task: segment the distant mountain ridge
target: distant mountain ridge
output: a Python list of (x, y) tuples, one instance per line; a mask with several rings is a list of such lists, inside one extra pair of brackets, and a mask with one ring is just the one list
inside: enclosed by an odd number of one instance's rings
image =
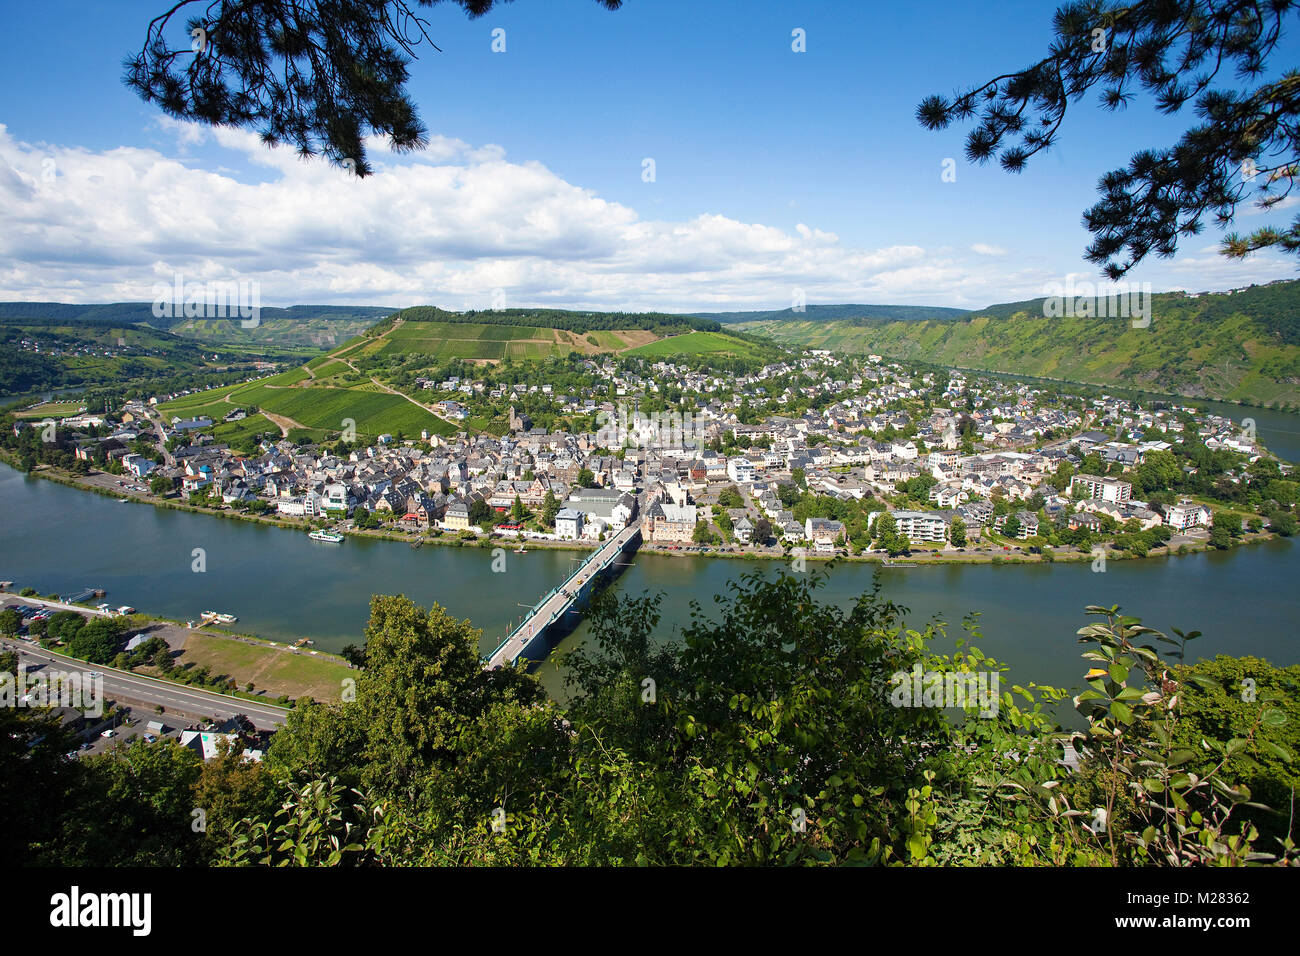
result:
[(970, 310), (931, 306), (850, 304), (828, 304), (824, 305), (807, 305), (801, 313), (793, 309), (725, 312), (690, 312), (689, 315), (726, 324), (751, 321), (830, 321), (863, 318), (875, 318), (891, 320), (946, 319), (963, 317), (971, 314)]
[(1151, 322), (1147, 328), (1134, 328), (1129, 318), (1070, 315), (1046, 316), (1043, 298), (995, 305), (951, 319), (893, 320), (867, 317), (832, 320), (791, 319), (748, 321), (738, 326), (785, 344), (924, 361), (946, 366), (1100, 385), (1118, 385), (1159, 392), (1285, 408), (1300, 408), (1300, 281), (1284, 280), (1222, 293), (1156, 293), (1150, 296)]
[[(183, 315), (159, 318), (153, 315), (153, 302), (126, 302), (95, 304), (79, 304), (44, 302), (0, 302), (0, 321), (9, 324), (37, 325), (83, 323), (119, 326), (144, 323), (164, 331), (176, 325), (199, 320), (204, 316), (187, 318)], [(380, 320), (398, 310), (389, 307), (325, 305), (297, 305), (289, 307), (264, 307), (259, 310), (262, 321), (273, 319), (337, 321)]]

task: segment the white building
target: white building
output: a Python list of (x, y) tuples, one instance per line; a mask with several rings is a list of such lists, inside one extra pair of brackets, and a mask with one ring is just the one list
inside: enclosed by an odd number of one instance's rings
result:
[(942, 516), (929, 512), (897, 510), (892, 513), (895, 520), (898, 533), (910, 541), (920, 541), (943, 542), (946, 537), (946, 526)]
[(1104, 478), (1085, 474), (1077, 474), (1071, 480), (1070, 491), (1072, 495), (1081, 488), (1086, 498), (1116, 503), (1126, 502), (1132, 498), (1132, 484), (1109, 476)]
[(557, 537), (563, 540), (576, 540), (582, 537), (583, 529), (583, 512), (570, 508), (563, 508), (556, 514), (555, 527)]
[(753, 463), (746, 458), (740, 457), (731, 459), (727, 462), (727, 474), (735, 483), (744, 484), (752, 483), (755, 479), (755, 469)]
[(1174, 530), (1183, 531), (1195, 526), (1209, 526), (1212, 521), (1212, 514), (1207, 507), (1195, 503), (1188, 499), (1182, 499), (1175, 505), (1168, 507), (1165, 514), (1165, 523)]

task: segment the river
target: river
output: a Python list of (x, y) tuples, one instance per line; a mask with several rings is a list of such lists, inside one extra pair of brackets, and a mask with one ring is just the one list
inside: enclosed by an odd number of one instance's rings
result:
[[(524, 555), (506, 552), (504, 573), (493, 573), (490, 550), (429, 545), (417, 551), (402, 543), (352, 538), (340, 545), (312, 541), (302, 532), (129, 503), (30, 477), (0, 464), (0, 578), (47, 593), (104, 587), (108, 601), (181, 620), (196, 618), (202, 609), (237, 614), (236, 629), (283, 642), (307, 636), (330, 652), (361, 641), (372, 593), (402, 593), (426, 606), (436, 601), (483, 630), (481, 650), (490, 651), (524, 610), (565, 576), (579, 552), (534, 550)], [(1300, 569), (1300, 548), (1294, 540), (1276, 540), (1224, 552), (1108, 563), (1104, 573), (1094, 573), (1089, 562), (1042, 565), (946, 565), (881, 570), (884, 597), (909, 608), (908, 625), (920, 629), (936, 615), (957, 637), (963, 615), (981, 611), (982, 650), (1010, 666), (1013, 680), (1075, 686), (1084, 668), (1074, 633), (1087, 622), (1084, 606), (1118, 604), (1153, 628), (1203, 631), (1190, 648), (1194, 656), (1256, 655), (1280, 665), (1300, 663), (1296, 632), (1296, 583)], [(616, 582), (621, 593), (664, 592), (660, 636), (671, 639), (689, 618), (692, 599), (707, 609), (733, 578), (755, 569), (774, 574), (772, 563), (637, 554)], [(855, 563), (834, 568), (823, 589), (825, 597), (845, 606), (871, 585), (874, 565)], [(562, 693), (556, 668), (547, 662), (538, 671), (552, 693)], [(585, 623), (561, 643), (566, 648), (586, 639)], [(195, 549), (201, 549), (205, 571), (195, 571)], [(809, 562), (810, 574), (824, 565)]]

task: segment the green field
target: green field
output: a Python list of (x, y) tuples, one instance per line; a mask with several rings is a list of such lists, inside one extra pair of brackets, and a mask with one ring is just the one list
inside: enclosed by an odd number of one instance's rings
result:
[(211, 431), (216, 442), (228, 444), (232, 448), (239, 448), (259, 434), (269, 433), (277, 439), (281, 433), (280, 428), (261, 414), (256, 414), (239, 421), (227, 423), (217, 420)]
[(177, 659), (180, 665), (207, 666), (212, 675), (226, 675), (236, 680), (241, 690), (249, 681), (272, 698), (285, 694), (292, 698), (311, 696), (319, 700), (327, 700), (338, 696), (343, 678), (357, 674), (335, 657), (301, 652), (297, 653), (259, 643), (245, 642), (213, 634), (192, 631), (186, 635), (185, 647)]
[(447, 423), (398, 395), (380, 392), (318, 387), (275, 389), (264, 387), (249, 393), (239, 393), (238, 398), (278, 415), (292, 419), (305, 427), (341, 431), (347, 418), (353, 420), (358, 434), (370, 436), (400, 432), (416, 437), (423, 428), (438, 434), (450, 434), (455, 430)]
[(625, 354), (653, 359), (687, 355), (727, 355), (748, 359), (762, 357), (763, 351), (759, 346), (723, 333), (693, 331), (686, 334), (668, 337), (630, 350)]
[[(354, 421), (358, 435), (372, 437), (387, 433), (416, 437), (424, 429), (432, 434), (449, 435), (456, 431), (452, 425), (399, 395), (384, 392), (368, 381), (355, 388), (336, 388), (318, 385), (297, 385), (308, 378), (305, 370), (296, 369), (268, 379), (191, 395), (159, 407), (165, 416), (210, 417), (219, 422), (232, 408), (254, 406), (263, 411), (290, 419), (311, 431), (314, 439), (342, 431), (346, 419)], [(275, 430), (275, 426), (259, 415), (255, 418), (266, 425), (255, 426), (254, 419), (214, 427), (234, 437), (214, 436), (234, 444), (237, 438), (261, 430)]]

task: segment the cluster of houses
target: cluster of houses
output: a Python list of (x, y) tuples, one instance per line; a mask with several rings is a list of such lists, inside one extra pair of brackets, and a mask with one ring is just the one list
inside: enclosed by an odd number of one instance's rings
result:
[[(534, 427), (526, 415), (511, 407), (506, 435), (466, 434), (394, 443), (389, 436), (342, 456), (285, 441), (264, 442), (254, 456), (239, 455), (210, 439), (211, 420), (173, 418), (163, 426), (174, 446), (162, 464), (128, 449), (153, 424), (144, 405), (129, 403), (116, 419), (64, 420), (64, 426), (100, 425), (98, 437), (78, 440), (77, 455), (106, 454), (140, 477), (153, 473), (168, 477), (186, 493), (208, 491), (230, 504), (261, 500), (289, 518), (367, 511), (414, 528), (470, 529), (475, 511), (509, 512), (517, 501), (530, 510), (558, 504), (554, 534), (561, 539), (594, 539), (619, 530), (637, 515), (638, 491), (644, 491), (644, 533), (650, 543), (688, 543), (703, 515), (696, 502), (731, 484), (743, 489), (748, 505), (729, 514), (735, 539), (748, 544), (760, 519), (766, 519), (774, 535), (831, 551), (842, 539), (843, 527), (825, 518), (799, 522), (782, 506), (776, 487), (800, 476), (812, 493), (847, 500), (895, 494), (904, 483), (928, 476), (928, 510), (895, 510), (898, 531), (912, 541), (944, 542), (957, 516), (972, 530), (1004, 527), (1011, 515), (995, 512), (993, 500), (1009, 501), (1022, 539), (1037, 534), (1040, 514), (1023, 504), (1041, 492), (1044, 515), (1075, 527), (1099, 528), (1103, 516), (1184, 530), (1211, 522), (1208, 509), (1184, 503), (1158, 511), (1133, 498), (1131, 483), (1115, 477), (1076, 474), (1064, 494), (1045, 483), (1067, 459), (1077, 467), (1090, 453), (1128, 470), (1168, 443), (1144, 439), (1151, 428), (1173, 427), (1176, 409), (1154, 410), (1106, 397), (1072, 407), (1046, 402), (1032, 386), (948, 376), (941, 391), (932, 373), (914, 374), (871, 355), (865, 364), (822, 353), (767, 366), (751, 376), (724, 377), (662, 362), (639, 374), (613, 362), (589, 363), (618, 392), (641, 396), (667, 380), (695, 393), (687, 427), (645, 434), (618, 432), (628, 446), (619, 455), (605, 432), (574, 434)], [(749, 399), (791, 399), (797, 393), (835, 395), (837, 400), (797, 413), (742, 423), (742, 403)], [(492, 388), (510, 397), (543, 389), (568, 410), (602, 413), (606, 421), (628, 421), (628, 402), (555, 394), (550, 385)], [(1226, 418), (1199, 416), (1204, 443), (1258, 455), (1254, 442)], [(440, 402), (444, 415), (463, 417), (484, 383), (455, 380), (427, 383), (465, 396)], [(793, 374), (807, 385), (775, 387)], [(935, 400), (924, 414), (914, 411), (925, 397)], [(726, 387), (729, 398), (708, 396)]]

